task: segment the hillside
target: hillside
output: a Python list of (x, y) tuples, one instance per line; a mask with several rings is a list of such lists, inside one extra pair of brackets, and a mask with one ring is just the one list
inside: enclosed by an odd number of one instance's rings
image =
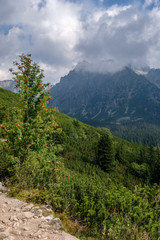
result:
[(4, 81), (0, 81), (0, 88), (6, 89), (12, 91), (12, 92), (16, 92), (15, 87), (14, 89), (15, 85), (15, 82), (12, 80), (2, 80)]
[[(160, 120), (160, 89), (152, 83), (145, 77), (137, 74), (129, 68), (125, 68), (125, 69), (114, 74), (97, 74), (73, 70), (66, 76), (61, 79), (60, 83), (56, 84), (51, 90), (51, 94), (53, 97), (49, 104), (50, 107), (57, 106), (60, 111), (83, 122), (90, 124), (97, 127), (109, 127), (114, 135), (118, 132), (117, 136), (124, 137), (121, 133), (116, 131), (117, 128), (129, 125), (129, 129), (133, 128), (137, 132), (139, 131), (138, 126), (144, 123), (156, 126), (158, 132), (159, 132)], [(147, 138), (147, 132), (144, 132), (142, 138)], [(128, 139), (132, 139), (132, 136), (127, 135)]]
[[(13, 146), (8, 147), (7, 142), (3, 142), (0, 146), (0, 176), (8, 179), (7, 181), (10, 187), (10, 195), (24, 198), (28, 201), (33, 201), (37, 203), (46, 203), (51, 205), (53, 209), (64, 222), (68, 222), (69, 230), (81, 239), (104, 239), (109, 236), (110, 240), (119, 239), (132, 239), (133, 236), (142, 240), (146, 236), (150, 239), (156, 239), (159, 234), (157, 226), (159, 219), (159, 211), (156, 210), (159, 205), (159, 185), (153, 185), (154, 182), (159, 183), (160, 156), (158, 148), (148, 147), (134, 144), (118, 138), (111, 135), (108, 129), (101, 130), (80, 122), (55, 110), (54, 116), (59, 127), (63, 129), (62, 134), (54, 133), (52, 141), (52, 147), (61, 145), (63, 149), (59, 158), (57, 154), (57, 161), (52, 157), (51, 152), (46, 153), (41, 150), (31, 152), (27, 161), (19, 168), (14, 162), (11, 166), (11, 160), (7, 157), (12, 149), (17, 153)], [(111, 169), (106, 170), (99, 160), (103, 158), (103, 148), (105, 155), (105, 159), (111, 159), (106, 156), (109, 151), (113, 158), (109, 164)], [(103, 136), (109, 136), (103, 147), (99, 144)], [(54, 165), (53, 172), (50, 172), (51, 160)], [(10, 105), (5, 99), (5, 106)]]
[(19, 103), (19, 99), (18, 94), (16, 94), (8, 90), (7, 90), (0, 88), (0, 106), (3, 107), (3, 106), (10, 107), (17, 106), (21, 103)]

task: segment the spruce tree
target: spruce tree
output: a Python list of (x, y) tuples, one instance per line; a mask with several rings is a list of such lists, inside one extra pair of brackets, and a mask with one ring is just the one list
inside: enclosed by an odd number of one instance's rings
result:
[(101, 137), (98, 144), (97, 158), (97, 162), (98, 164), (101, 168), (101, 169), (107, 172), (111, 171), (113, 167), (114, 156), (113, 151), (112, 141), (111, 138), (108, 133), (104, 133)]

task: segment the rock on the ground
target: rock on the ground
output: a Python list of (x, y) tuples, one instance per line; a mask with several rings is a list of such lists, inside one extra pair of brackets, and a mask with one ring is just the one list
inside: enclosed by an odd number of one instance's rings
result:
[(54, 226), (52, 227), (56, 230), (57, 230), (61, 229), (62, 225), (62, 224), (59, 218), (54, 218), (48, 222), (52, 225)]
[[(43, 216), (44, 205), (42, 209), (41, 208), (32, 204), (27, 204), (19, 200), (7, 197), (5, 193), (1, 193), (0, 196), (0, 238), (7, 240), (35, 240), (39, 239), (44, 240), (79, 240), (69, 234), (68, 234), (61, 230), (62, 225), (60, 219), (55, 217), (51, 214), (48, 216)], [(50, 209), (48, 206), (46, 208)]]
[(0, 183), (0, 190), (1, 192), (5, 192), (9, 189), (3, 185), (1, 181)]

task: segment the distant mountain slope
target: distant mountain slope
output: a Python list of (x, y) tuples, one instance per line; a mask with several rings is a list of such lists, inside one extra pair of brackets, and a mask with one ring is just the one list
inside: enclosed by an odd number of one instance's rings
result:
[(14, 90), (15, 84), (16, 83), (12, 80), (2, 80), (4, 81), (0, 81), (0, 88), (6, 89), (12, 91), (12, 92), (16, 92), (15, 88)]
[(76, 118), (84, 122), (97, 126), (105, 126), (109, 124), (121, 124), (127, 122), (145, 121), (159, 125), (160, 123), (160, 89), (146, 79), (146, 77), (137, 74), (129, 68), (125, 68), (125, 69), (114, 74), (96, 74), (79, 71), (72, 71), (66, 76), (61, 79), (60, 83), (56, 84), (51, 90), (51, 95), (53, 96), (53, 100), (49, 104), (50, 107), (57, 106), (61, 112)]
[(160, 88), (160, 69), (151, 69), (146, 76), (146, 77), (149, 81), (153, 83), (158, 87)]
[(155, 83), (152, 83), (151, 72), (144, 76), (144, 75), (137, 74), (129, 68), (126, 68), (114, 74), (97, 74), (73, 70), (66, 76), (61, 79), (60, 83), (56, 84), (51, 90), (51, 94), (53, 98), (49, 103), (49, 107), (57, 106), (60, 111), (85, 123), (98, 127), (106, 127), (110, 129), (113, 135), (132, 141), (142, 142), (142, 143), (147, 144), (151, 143), (155, 145), (160, 143), (160, 88), (157, 87)]

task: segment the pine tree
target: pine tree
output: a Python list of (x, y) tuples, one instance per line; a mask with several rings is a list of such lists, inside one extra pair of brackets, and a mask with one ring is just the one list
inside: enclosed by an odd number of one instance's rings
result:
[(97, 162), (98, 164), (101, 168), (101, 169), (107, 172), (111, 171), (113, 167), (114, 156), (113, 151), (112, 141), (111, 138), (108, 133), (104, 133), (101, 137), (98, 144), (97, 158)]

